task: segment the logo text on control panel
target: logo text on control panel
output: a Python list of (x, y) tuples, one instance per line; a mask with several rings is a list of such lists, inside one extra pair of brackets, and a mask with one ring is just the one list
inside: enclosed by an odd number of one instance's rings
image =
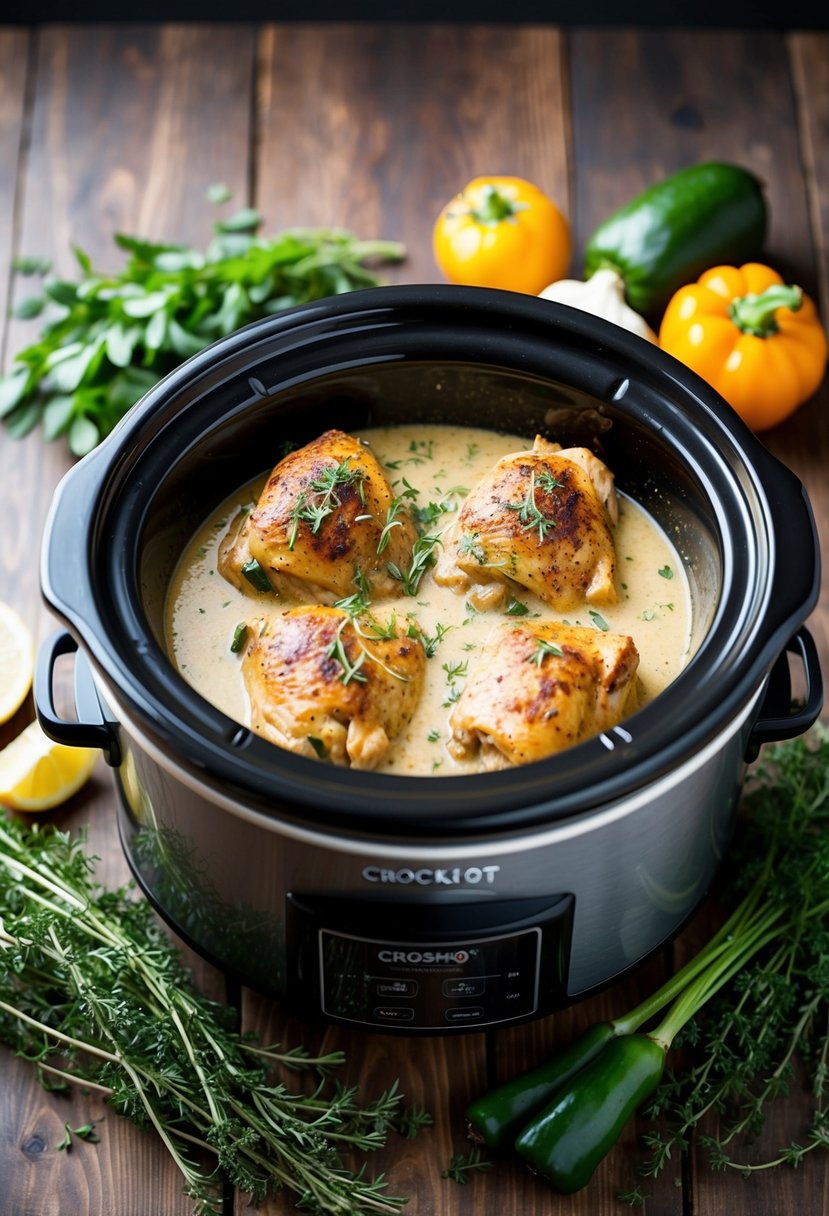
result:
[(397, 869), (386, 868), (374, 865), (363, 867), (362, 874), (364, 880), (371, 883), (380, 883), (427, 886), (440, 885), (493, 885), (500, 870), (500, 865), (493, 864), (481, 866), (433, 868), (416, 868), (404, 867)]

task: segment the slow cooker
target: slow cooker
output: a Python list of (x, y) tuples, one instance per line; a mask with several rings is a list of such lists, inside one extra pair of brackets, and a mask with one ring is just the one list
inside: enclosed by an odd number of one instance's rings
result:
[[(313, 303), (250, 325), (187, 361), (150, 391), (102, 444), (68, 472), (56, 490), (45, 532), (41, 578), (45, 599), (66, 625), (41, 648), (36, 675), (36, 711), (47, 734), (64, 744), (101, 747), (114, 772), (121, 842), (138, 883), (169, 924), (202, 954), (241, 981), (337, 1023), (406, 1033), (478, 1030), (544, 1015), (611, 981), (676, 933), (700, 902), (726, 855), (746, 765), (763, 742), (795, 736), (816, 720), (823, 699), (815, 647), (803, 623), (817, 599), (819, 550), (805, 489), (704, 382), (650, 343), (581, 311), (515, 293), (437, 285), (371, 289)], [(273, 465), (286, 440), (302, 444), (333, 425), (346, 430), (403, 422), (475, 425), (589, 447), (609, 464), (621, 489), (639, 501), (671, 536), (693, 588), (695, 652), (678, 679), (620, 726), (547, 760), (500, 772), (437, 779), (353, 771), (283, 751), (207, 703), (175, 670), (163, 645), (163, 603), (175, 562), (199, 524), (228, 493)], [(56, 663), (74, 654), (76, 717), (56, 710)]]

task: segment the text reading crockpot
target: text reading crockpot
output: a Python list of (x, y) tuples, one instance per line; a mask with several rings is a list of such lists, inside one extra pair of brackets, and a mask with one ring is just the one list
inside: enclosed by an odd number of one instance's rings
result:
[(368, 866), (363, 869), (362, 876), (368, 882), (375, 883), (414, 884), (423, 886), (440, 885), (494, 885), (496, 875), (500, 870), (500, 865), (487, 865), (482, 867), (426, 868), (414, 869), (410, 868), (390, 869), (374, 866)]

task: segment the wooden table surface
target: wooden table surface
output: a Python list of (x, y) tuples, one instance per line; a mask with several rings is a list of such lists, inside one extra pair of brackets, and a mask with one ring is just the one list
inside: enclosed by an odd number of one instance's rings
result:
[[(537, 181), (569, 215), (574, 235), (573, 275), (579, 276), (584, 239), (607, 214), (651, 183), (683, 166), (712, 158), (735, 161), (755, 171), (766, 183), (771, 220), (766, 259), (816, 297), (829, 320), (829, 33), (709, 30), (437, 25), (46, 26), (32, 30), (0, 26), (0, 300), (17, 301), (32, 290), (9, 271), (15, 255), (49, 255), (59, 272), (74, 276), (73, 244), (106, 268), (121, 265), (111, 238), (116, 230), (204, 246), (216, 213), (204, 194), (211, 182), (227, 182), (237, 203), (260, 207), (269, 231), (293, 225), (333, 225), (406, 242), (408, 259), (385, 277), (396, 282), (440, 281), (429, 248), (432, 222), (442, 203), (477, 173), (508, 172)], [(301, 1027), (276, 1005), (247, 992), (228, 994), (221, 976), (190, 955), (197, 981), (213, 994), (239, 1001), (242, 1023), (269, 1039), (345, 1048), (349, 1078), (375, 1093), (397, 1075), (410, 1100), (431, 1110), (435, 1123), (413, 1143), (395, 1136), (371, 1165), (388, 1171), (393, 1192), (412, 1196), (407, 1211), (420, 1216), (540, 1216), (606, 1216), (627, 1211), (614, 1194), (629, 1185), (639, 1126), (632, 1125), (583, 1193), (561, 1199), (517, 1165), (501, 1164), (462, 1187), (440, 1176), (452, 1152), (465, 1150), (462, 1111), (486, 1084), (530, 1065), (589, 1021), (622, 1008), (653, 987), (711, 921), (706, 906), (676, 945), (597, 998), (534, 1024), (484, 1035), (412, 1040)], [(186, 1216), (179, 1177), (157, 1139), (107, 1112), (98, 1098), (49, 1096), (37, 1085), (31, 1065), (0, 1053), (0, 1212), (14, 1216)], [(61, 443), (46, 445), (38, 432), (16, 442), (0, 430), (0, 598), (15, 605), (42, 637), (55, 626), (38, 594), (38, 555), (43, 521), (53, 488), (70, 461)], [(797, 1172), (782, 1168), (751, 1179), (711, 1172), (693, 1147), (649, 1187), (648, 1216), (772, 1216), (829, 1213), (828, 1159), (812, 1153)], [(827, 383), (816, 398), (763, 440), (804, 479), (824, 540), (829, 534), (829, 389)], [(102, 764), (85, 790), (50, 818), (70, 828), (88, 825), (102, 880), (115, 884), (128, 878), (117, 840), (110, 774)], [(804, 1132), (802, 1098), (795, 1092), (772, 1116), (760, 1144), (773, 1149)], [(65, 1120), (77, 1124), (97, 1121), (101, 1142), (58, 1153)], [(38, 322), (0, 321), (6, 369)], [(828, 673), (829, 613), (825, 595), (810, 623)], [(3, 744), (33, 715), (31, 700), (0, 735)], [(266, 1203), (262, 1216), (293, 1212), (288, 1196)], [(227, 1195), (226, 1215), (250, 1212), (243, 1195)]]

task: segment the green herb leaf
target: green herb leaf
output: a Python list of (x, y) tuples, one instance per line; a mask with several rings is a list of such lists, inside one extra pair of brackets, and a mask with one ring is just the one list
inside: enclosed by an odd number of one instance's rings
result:
[(528, 615), (530, 610), (524, 603), (512, 598), (505, 611), (506, 615), (514, 617), (522, 617)]
[(492, 1167), (493, 1161), (483, 1158), (480, 1148), (474, 1147), (466, 1154), (452, 1154), (448, 1167), (442, 1172), (441, 1177), (450, 1179), (460, 1184), (466, 1184), (469, 1179), (469, 1174), (474, 1171), (481, 1171)]
[(540, 668), (546, 656), (563, 657), (564, 653), (560, 647), (544, 639), (538, 638), (535, 651), (529, 656), (528, 661), (532, 662)]
[(666, 564), (666, 565), (659, 569), (658, 571), (658, 575), (668, 580), (672, 579), (674, 576), (674, 572), (671, 566)]
[(46, 302), (43, 296), (27, 297), (21, 301), (13, 308), (12, 313), (13, 316), (20, 319), (30, 319), (40, 315), (43, 311)]
[(610, 626), (600, 613), (591, 609), (588, 612), (598, 630), (603, 631), (609, 631)]
[[(303, 1047), (286, 1050), (264, 1045), (237, 1029), (233, 1012), (198, 992), (176, 946), (161, 928), (149, 904), (127, 885), (116, 891), (100, 887), (82, 833), (70, 835), (49, 824), (28, 825), (0, 814), (0, 1036), (18, 1056), (34, 1062), (40, 1072), (92, 1090), (116, 1112), (159, 1132), (195, 1211), (204, 1216), (220, 1211), (226, 1190), (237, 1187), (259, 1203), (275, 1192), (289, 1191), (304, 1210), (322, 1213), (395, 1212), (406, 1200), (386, 1193), (383, 1176), (370, 1180), (361, 1162), (353, 1170), (344, 1157), (378, 1150), (399, 1119), (404, 1135), (426, 1122), (422, 1112), (404, 1113), (397, 1084), (365, 1103), (355, 1088), (329, 1083), (328, 1075), (345, 1062), (340, 1051), (314, 1057)], [(153, 866), (167, 865), (177, 892), (224, 935), (246, 933), (261, 947), (269, 922), (240, 903), (228, 922), (228, 905), (200, 874), (191, 887), (191, 859), (172, 832), (144, 829), (132, 843)], [(60, 1147), (69, 1151), (77, 1138), (93, 1144), (97, 1138), (92, 1122), (75, 1128), (67, 1123)], [(316, 1082), (294, 1086), (287, 1078), (299, 1069), (310, 1070)]]
[(249, 633), (249, 627), (247, 622), (240, 622), (235, 628), (231, 642), (230, 649), (232, 653), (237, 654), (243, 649), (247, 640)]
[(206, 191), (206, 197), (208, 201), (214, 204), (222, 204), (229, 201), (232, 197), (232, 193), (228, 186), (223, 182), (217, 182), (209, 185)]
[(266, 573), (264, 569), (256, 559), (252, 559), (242, 565), (241, 569), (241, 573), (256, 590), (261, 592), (270, 593), (273, 589)]
[[(246, 208), (218, 224), (216, 236), (204, 252), (180, 245), (155, 243), (119, 232), (113, 239), (127, 261), (114, 275), (97, 272), (83, 250), (74, 249), (81, 276), (78, 282), (48, 277), (42, 286), (47, 308), (39, 337), (16, 356), (15, 366), (0, 381), (0, 417), (6, 416), (12, 437), (28, 433), (52, 397), (83, 393), (75, 409), (96, 426), (99, 441), (148, 389), (185, 359), (242, 325), (279, 310), (342, 291), (374, 285), (379, 281), (363, 266), (364, 259), (398, 260), (405, 251), (397, 242), (360, 241), (349, 233), (333, 229), (298, 229), (263, 239), (255, 234), (262, 220), (256, 211)], [(45, 273), (48, 262), (29, 258), (15, 263), (20, 273)], [(25, 300), (19, 307), (27, 316), (34, 316), (39, 305)], [(50, 435), (70, 433), (68, 429), (51, 428)]]

